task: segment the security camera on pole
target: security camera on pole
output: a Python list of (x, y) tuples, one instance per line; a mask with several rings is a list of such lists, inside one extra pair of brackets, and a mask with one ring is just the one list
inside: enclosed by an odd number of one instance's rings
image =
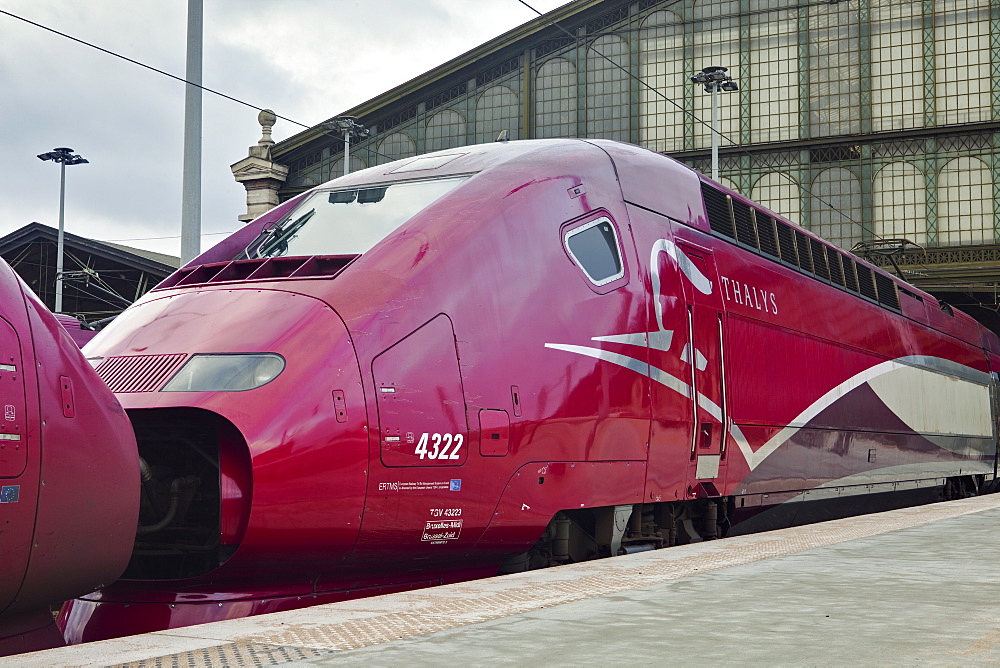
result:
[(727, 92), (731, 92), (739, 90), (738, 84), (725, 74), (729, 69), (725, 67), (706, 67), (699, 73), (690, 78), (692, 83), (705, 85), (705, 92), (712, 94), (711, 109), (712, 151), (712, 179), (718, 181), (719, 175), (719, 138), (720, 134), (718, 126), (718, 106), (717, 95), (720, 89)]

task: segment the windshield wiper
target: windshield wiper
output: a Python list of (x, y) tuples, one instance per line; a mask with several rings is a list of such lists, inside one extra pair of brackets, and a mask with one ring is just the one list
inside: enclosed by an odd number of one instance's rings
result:
[(248, 247), (246, 253), (248, 258), (254, 255), (259, 258), (283, 255), (288, 250), (288, 242), (305, 224), (316, 212), (315, 207), (295, 220), (283, 225), (279, 223), (263, 231), (256, 241)]

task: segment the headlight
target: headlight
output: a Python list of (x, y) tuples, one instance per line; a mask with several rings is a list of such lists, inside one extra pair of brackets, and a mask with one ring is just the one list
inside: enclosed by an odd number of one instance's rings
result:
[(259, 353), (255, 354), (198, 354), (191, 357), (161, 390), (169, 392), (194, 391), (243, 391), (257, 388), (271, 381), (281, 373), (285, 365), (284, 359), (279, 355), (271, 353)]

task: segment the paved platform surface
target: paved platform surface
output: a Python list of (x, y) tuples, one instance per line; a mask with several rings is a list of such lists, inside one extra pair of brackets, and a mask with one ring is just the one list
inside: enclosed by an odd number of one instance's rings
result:
[(986, 496), (496, 578), (26, 654), (0, 660), (0, 666), (159, 666), (346, 665), (573, 665), (586, 664), (670, 665), (709, 661), (726, 665), (902, 665), (959, 666), (1000, 663), (1000, 494)]

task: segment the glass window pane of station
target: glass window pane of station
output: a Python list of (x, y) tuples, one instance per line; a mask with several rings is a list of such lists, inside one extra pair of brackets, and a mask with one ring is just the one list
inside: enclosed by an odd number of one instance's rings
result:
[(842, 248), (849, 250), (862, 239), (862, 196), (860, 179), (847, 169), (838, 167), (825, 170), (816, 176), (811, 187), (810, 208), (810, 225), (812, 231)]
[(679, 16), (673, 12), (663, 10), (654, 12), (644, 20), (640, 32), (639, 75), (644, 85), (640, 87), (640, 142), (642, 146), (658, 152), (683, 149), (684, 123), (683, 105), (685, 87), (689, 85), (684, 68), (684, 27)]
[(873, 189), (874, 199), (874, 233), (881, 238), (904, 238), (921, 245), (926, 244), (926, 182), (924, 176), (916, 166), (908, 162), (895, 162), (885, 166), (876, 175)]
[[(726, 74), (743, 85), (746, 74), (740, 71), (740, 2), (736, 0), (698, 0), (693, 7), (693, 16), (699, 28), (694, 32), (693, 62), (699, 63), (698, 67), (719, 66), (728, 68)], [(725, 137), (738, 138), (740, 119), (739, 93), (727, 92), (717, 94), (719, 130)], [(703, 87), (699, 86), (694, 89), (694, 114), (699, 119), (706, 120), (711, 119), (712, 95), (705, 92)], [(711, 146), (711, 124), (695, 122), (694, 127), (695, 146), (699, 148)]]
[(426, 151), (434, 151), (462, 146), (467, 144), (466, 131), (466, 122), (463, 116), (454, 110), (446, 109), (434, 114), (426, 124)]
[(962, 157), (948, 161), (941, 169), (938, 176), (939, 198), (938, 241), (939, 245), (954, 245), (994, 243), (993, 183), (989, 167), (982, 159), (971, 157)]
[(907, 129), (924, 126), (923, 35), (922, 5), (918, 2), (899, 2), (895, 0), (874, 0), (871, 4), (872, 123), (874, 131)]
[(945, 2), (935, 2), (934, 31), (935, 88), (937, 123), (943, 125), (990, 120), (990, 90), (994, 82), (990, 70), (990, 0), (949, 0)]
[(799, 69), (797, 19), (793, 9), (780, 11), (780, 6), (793, 4), (788, 0), (750, 0), (749, 37), (750, 63), (749, 79), (739, 83), (750, 90), (751, 141), (756, 142), (781, 141), (799, 138), (798, 106), (799, 88), (796, 84)]
[(535, 81), (535, 138), (547, 138), (576, 136), (577, 94), (577, 76), (576, 69), (570, 61), (557, 57), (548, 60), (540, 66)]
[(587, 107), (587, 136), (628, 142), (629, 136), (628, 127), (629, 115), (621, 111), (628, 108), (629, 100), (628, 70), (629, 60), (628, 46), (624, 39), (616, 35), (605, 35), (595, 40), (587, 53), (587, 94), (585, 99)]
[(503, 85), (489, 87), (477, 100), (475, 113), (476, 143), (494, 142), (503, 130), (508, 130), (508, 139), (513, 140), (520, 139), (519, 127), (520, 111), (520, 103), (517, 94), (507, 86)]
[(800, 220), (800, 187), (793, 177), (779, 172), (771, 172), (761, 177), (753, 187), (751, 193), (751, 199), (759, 203), (768, 209), (796, 223)]
[(402, 132), (394, 132), (385, 137), (378, 145), (378, 154), (377, 158), (380, 163), (390, 162), (396, 160), (411, 157), (417, 154), (416, 144), (412, 138), (407, 134)]
[(815, 137), (857, 133), (861, 131), (860, 22), (856, 3), (845, 3), (833, 5), (811, 5), (809, 12), (809, 36), (808, 40), (810, 92), (809, 109), (811, 134)]

